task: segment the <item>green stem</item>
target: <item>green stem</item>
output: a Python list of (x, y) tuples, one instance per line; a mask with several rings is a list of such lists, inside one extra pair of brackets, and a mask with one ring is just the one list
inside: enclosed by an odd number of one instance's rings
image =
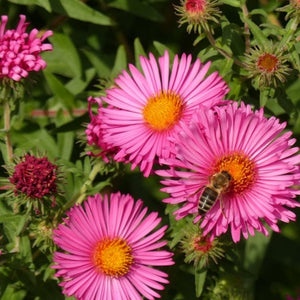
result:
[(9, 103), (8, 101), (4, 101), (4, 126), (5, 134), (6, 134), (5, 138), (7, 153), (7, 160), (10, 162), (12, 162), (13, 158), (13, 152), (11, 140), (10, 135), (10, 108)]
[(206, 36), (210, 43), (213, 47), (214, 48), (222, 55), (227, 59), (233, 59), (234, 63), (239, 66), (242, 67), (244, 67), (244, 64), (239, 60), (223, 49), (217, 46), (216, 43), (216, 42), (210, 30), (205, 28), (205, 30)]
[[(245, 43), (245, 53), (249, 53), (251, 45), (250, 42), (250, 32), (248, 24), (245, 21), (244, 25), (244, 29)], [(244, 19), (248, 18), (249, 15), (247, 7), (245, 3), (241, 5), (241, 7), (244, 18)]]
[(103, 165), (102, 163), (97, 163), (93, 168), (89, 175), (88, 179), (85, 181), (81, 188), (79, 192), (75, 194), (72, 198), (62, 209), (64, 211), (65, 211), (71, 207), (76, 203), (77, 204), (81, 204), (85, 198), (86, 196), (86, 192), (88, 188), (92, 183), (94, 180), (96, 176), (100, 171), (102, 169)]

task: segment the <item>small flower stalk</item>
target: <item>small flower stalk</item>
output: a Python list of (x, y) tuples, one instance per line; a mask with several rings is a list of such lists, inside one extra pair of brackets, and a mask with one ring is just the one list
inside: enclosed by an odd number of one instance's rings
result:
[(187, 24), (187, 33), (196, 32), (201, 33), (203, 29), (206, 31), (211, 30), (210, 23), (214, 23), (218, 24), (221, 14), (221, 12), (218, 7), (220, 5), (220, 1), (212, 0), (181, 0), (180, 5), (174, 6), (176, 14), (180, 17), (179, 22), (180, 26)]
[(253, 78), (253, 82), (254, 86), (259, 88), (268, 87), (277, 87), (280, 83), (284, 83), (286, 81), (286, 77), (289, 73), (290, 69), (288, 65), (288, 56), (284, 54), (284, 49), (280, 49), (275, 47), (269, 47), (268, 49), (264, 49), (264, 47), (256, 46), (257, 47), (251, 48), (250, 53), (245, 55), (245, 68), (249, 75), (248, 76), (249, 78)]

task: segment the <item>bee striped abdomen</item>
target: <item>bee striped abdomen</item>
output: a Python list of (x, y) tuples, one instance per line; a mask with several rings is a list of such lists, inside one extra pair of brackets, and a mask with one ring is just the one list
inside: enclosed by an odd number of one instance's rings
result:
[(213, 205), (217, 199), (219, 195), (219, 193), (209, 187), (206, 187), (203, 192), (200, 198), (199, 205), (199, 212), (205, 213), (210, 210)]

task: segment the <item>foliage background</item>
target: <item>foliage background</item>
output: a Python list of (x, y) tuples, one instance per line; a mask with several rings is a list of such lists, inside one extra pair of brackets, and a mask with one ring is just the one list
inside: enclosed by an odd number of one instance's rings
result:
[[(286, 123), (299, 142), (300, 128), (300, 100), (299, 59), (300, 43), (295, 43), (292, 50), (296, 62), (284, 86), (272, 90), (256, 88), (231, 59), (226, 59), (213, 48), (204, 36), (194, 45), (197, 33), (187, 34), (185, 25), (179, 28), (173, 5), (180, 1), (154, 0), (86, 0), (0, 0), (0, 12), (9, 16), (9, 28), (14, 28), (18, 22), (20, 14), (26, 14), (31, 28), (50, 29), (55, 33), (49, 39), (54, 48), (53, 52), (43, 54), (48, 68), (33, 77), (33, 81), (28, 86), (24, 98), (15, 108), (13, 115), (11, 133), (16, 154), (20, 155), (26, 151), (36, 150), (47, 153), (49, 159), (59, 161), (65, 173), (64, 198), (68, 199), (101, 191), (120, 191), (131, 194), (135, 199), (141, 198), (150, 210), (159, 211), (164, 223), (184, 228), (184, 223), (177, 224), (165, 214), (166, 206), (161, 201), (166, 195), (160, 192), (159, 178), (152, 176), (146, 179), (137, 170), (131, 171), (127, 165), (109, 166), (91, 182), (89, 178), (94, 166), (91, 158), (84, 155), (85, 147), (82, 142), (85, 126), (89, 121), (87, 110), (87, 96), (101, 94), (101, 89), (108, 86), (120, 71), (127, 68), (128, 63), (137, 63), (138, 56), (153, 52), (157, 58), (167, 48), (173, 54), (192, 53), (194, 57), (198, 56), (204, 61), (212, 60), (211, 72), (217, 69), (231, 87), (227, 99), (242, 100), (258, 108), (264, 103), (266, 116), (274, 115)], [(296, 298), (300, 293), (300, 222), (299, 217), (296, 223), (280, 224), (282, 233), (273, 233), (269, 239), (258, 234), (253, 238), (228, 247), (225, 261), (216, 267), (212, 262), (203, 288), (215, 294), (203, 293), (201, 299), (247, 299), (234, 290), (244, 290), (254, 299), (286, 299), (286, 295)], [(64, 299), (56, 280), (52, 278), (54, 271), (48, 267), (51, 262), (51, 252), (34, 245), (28, 234), (28, 216), (14, 214), (1, 198), (0, 204), (0, 250), (6, 249), (6, 255), (0, 256), (0, 300), (39, 299)], [(203, 286), (203, 276), (194, 274), (195, 270), (192, 265), (185, 264), (183, 255), (176, 250), (176, 265), (169, 269), (170, 283), (162, 294), (162, 299), (196, 299), (195, 289), (201, 290)], [(222, 48), (231, 50), (236, 57), (241, 56), (244, 51), (240, 5), (242, 1), (228, 1), (221, 7), (222, 15), (221, 25), (215, 26), (215, 36)], [(254, 11), (251, 20), (257, 24), (266, 23), (273, 26), (261, 27), (265, 36), (272, 35), (275, 24), (287, 24), (283, 13), (276, 12), (276, 8), (288, 3), (282, 0), (247, 1), (248, 11)], [(7, 177), (6, 169), (0, 168), (0, 177)], [(0, 157), (0, 165), (7, 163), (4, 157)], [(0, 146), (3, 152), (6, 145), (1, 141)], [(230, 290), (229, 294), (222, 294), (226, 287)], [(175, 238), (170, 230), (170, 239)], [(299, 208), (295, 213), (300, 214)]]

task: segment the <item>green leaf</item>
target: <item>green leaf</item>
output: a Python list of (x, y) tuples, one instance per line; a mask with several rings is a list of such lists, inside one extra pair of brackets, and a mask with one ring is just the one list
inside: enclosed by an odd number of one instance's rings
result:
[(42, 128), (37, 131), (35, 131), (30, 133), (22, 132), (18, 133), (14, 133), (15, 139), (19, 149), (22, 154), (25, 151), (33, 150), (34, 149), (40, 151), (45, 151), (47, 156), (49, 159), (53, 159), (59, 157), (59, 153), (58, 148), (53, 137), (44, 129)]
[(30, 241), (28, 236), (21, 236), (20, 241), (19, 247), (20, 251), (20, 254), (22, 258), (22, 262), (24, 263), (28, 263), (32, 262), (32, 257), (31, 246)]
[(268, 101), (269, 100), (271, 99), (274, 93), (274, 89), (270, 87), (264, 87), (264, 89), (261, 89), (260, 92), (260, 96), (259, 100), (260, 104), (260, 107), (264, 107)]
[(227, 95), (227, 99), (239, 100), (241, 97), (241, 92), (243, 89), (243, 85), (239, 79), (237, 78), (231, 78), (230, 82), (229, 83), (229, 88), (230, 90)]
[(300, 133), (300, 115), (298, 112), (295, 118), (293, 130), (293, 133), (299, 135)]
[(135, 61), (135, 66), (139, 69), (141, 69), (140, 61), (139, 57), (142, 56), (147, 56), (143, 47), (141, 43), (139, 38), (136, 38), (134, 41), (134, 45)]
[(299, 72), (300, 72), (300, 59), (299, 54), (295, 51), (291, 51), (290, 54), (290, 60), (294, 65), (295, 69)]
[(90, 174), (92, 169), (90, 158), (89, 156), (86, 156), (84, 159), (83, 172), (86, 174)]
[(115, 77), (119, 74), (120, 74), (122, 70), (127, 69), (127, 60), (125, 48), (122, 44), (118, 49), (117, 52), (115, 61), (114, 66), (111, 73), (111, 77)]
[(290, 41), (293, 37), (296, 29), (298, 25), (298, 22), (296, 17), (295, 19), (291, 19), (286, 26), (284, 35), (283, 36), (278, 46), (279, 50), (281, 48), (285, 48)]
[(17, 287), (14, 285), (8, 285), (6, 289), (5, 290), (4, 294), (2, 295), (1, 300), (20, 300), (24, 299), (26, 295), (26, 291), (25, 290), (21, 290)]
[(51, 73), (47, 71), (43, 71), (48, 84), (53, 93), (55, 98), (61, 105), (61, 107), (66, 108), (70, 110), (73, 108), (74, 104), (74, 97), (64, 85), (61, 81), (58, 80), (56, 76)]
[(201, 62), (207, 62), (208, 60), (212, 60), (213, 57), (218, 55), (219, 53), (218, 51), (212, 48), (205, 48), (199, 52), (197, 56), (200, 58)]
[(109, 17), (103, 14), (98, 11), (93, 9), (87, 5), (83, 1), (77, 0), (50, 0), (52, 9), (56, 12), (70, 17), (79, 20), (84, 21), (95, 24), (111, 26), (115, 24)]
[(72, 131), (77, 131), (83, 129), (83, 125), (84, 123), (88, 123), (90, 120), (89, 114), (87, 113), (84, 114), (71, 120), (70, 122), (64, 123), (61, 126), (57, 127), (50, 132), (54, 134), (60, 133), (64, 133)]
[(237, 0), (221, 0), (223, 1), (219, 1), (221, 2), (228, 5), (235, 7), (241, 7), (243, 1)]
[[(87, 178), (87, 173), (86, 175), (83, 171), (83, 167), (82, 162), (81, 160), (76, 160), (75, 164), (71, 163), (72, 162), (65, 161), (64, 164), (65, 169), (64, 171), (66, 179), (67, 184), (65, 185), (64, 186), (64, 190), (65, 198), (69, 200), (75, 195), (77, 194), (83, 185)], [(72, 202), (71, 205), (73, 205)]]
[(71, 156), (73, 148), (75, 135), (75, 132), (70, 132), (66, 133), (62, 133), (58, 134), (58, 145), (60, 156), (60, 158), (67, 160), (69, 160)]
[(194, 47), (204, 39), (206, 38), (206, 34), (203, 32), (199, 34), (198, 35), (194, 41), (193, 44)]
[(52, 268), (46, 267), (45, 265), (45, 269), (43, 277), (43, 281), (47, 281), (45, 280), (53, 278), (55, 273), (57, 273), (55, 272), (57, 271)]
[(47, 10), (48, 12), (52, 12), (52, 9), (49, 0), (9, 0), (9, 2), (22, 5), (35, 5), (40, 6)]
[(8, 230), (10, 231), (9, 236), (12, 238), (20, 234), (23, 228), (26, 221), (27, 217), (26, 215), (4, 214), (6, 215), (0, 215), (0, 223), (2, 223), (6, 225)]
[(47, 63), (47, 71), (53, 73), (59, 74), (71, 78), (76, 77), (80, 77), (82, 74), (82, 68), (80, 59), (77, 50), (72, 41), (67, 35), (59, 33), (55, 33), (55, 35), (49, 38), (49, 39), (53, 46), (53, 51), (49, 52), (45, 52), (42, 54), (43, 58)]
[(84, 49), (82, 50), (90, 62), (94, 67), (96, 70), (98, 77), (103, 78), (110, 77), (111, 73), (111, 67), (112, 61), (111, 57), (108, 57), (104, 55), (97, 53), (94, 52), (89, 50)]
[(299, 96), (300, 78), (298, 78), (298, 79), (286, 89), (286, 93), (291, 100), (294, 104), (295, 105), (299, 105), (300, 100)]
[[(287, 97), (287, 93), (283, 89), (278, 88), (275, 92), (275, 96), (278, 100), (278, 102), (280, 105), (285, 111), (287, 113), (291, 115), (295, 110), (296, 112), (296, 108), (293, 102), (290, 98)], [(299, 93), (299, 88), (298, 91)]]
[(65, 86), (68, 90), (72, 92), (73, 95), (77, 95), (84, 91), (85, 89), (95, 76), (96, 73), (95, 68), (90, 68), (86, 70), (85, 69), (85, 74), (84, 78), (80, 77), (76, 77), (69, 81)]
[[(231, 59), (221, 59), (223, 60), (219, 61), (218, 69), (220, 76), (224, 78), (225, 80), (230, 81), (230, 79), (232, 74), (233, 64), (233, 60)], [(218, 61), (214, 62), (217, 63)]]
[(173, 51), (171, 50), (165, 45), (157, 41), (154, 41), (153, 44), (156, 49), (161, 56), (164, 55), (165, 51), (167, 50), (169, 53), (170, 58), (171, 62), (173, 60), (175, 55)]
[(134, 15), (147, 19), (157, 22), (161, 22), (165, 20), (164, 19), (163, 16), (159, 13), (151, 6), (146, 3), (148, 2), (142, 2), (139, 0), (125, 0), (127, 1), (121, 0), (116, 0), (108, 4), (110, 7), (114, 7), (125, 11), (133, 14)]
[(2, 223), (3, 229), (4, 232), (6, 237), (9, 242), (6, 246), (7, 251), (12, 252), (18, 252), (19, 250), (19, 244), (20, 238), (17, 236), (20, 234), (24, 227), (27, 217), (26, 215), (19, 215), (10, 214), (6, 215), (1, 215), (0, 218), (0, 223)]
[(241, 16), (242, 21), (243, 21), (248, 24), (249, 28), (255, 39), (258, 45), (259, 45), (262, 47), (268, 47), (270, 44), (270, 42), (263, 32), (253, 21), (248, 18), (243, 18), (245, 17)]
[[(264, 259), (267, 248), (270, 241), (270, 237), (267, 237), (261, 233), (256, 233), (255, 236), (250, 236), (246, 241), (245, 251), (244, 258), (244, 266), (245, 270), (252, 274), (252, 275), (257, 276), (259, 273), (260, 268)], [(271, 234), (273, 232), (270, 232), (270, 236)]]
[(251, 11), (251, 15), (261, 15), (267, 18), (268, 16), (267, 12), (265, 10), (261, 9), (254, 9), (252, 10)]
[(203, 291), (204, 285), (206, 280), (207, 270), (202, 267), (199, 267), (195, 269), (195, 283), (196, 293), (196, 297), (200, 297)]
[(1, 216), (4, 215), (12, 214), (11, 210), (7, 207), (6, 206), (4, 201), (0, 201), (0, 223), (1, 221)]
[(244, 54), (245, 48), (243, 40), (240, 35), (240, 29), (236, 24), (232, 23), (225, 23), (223, 27), (222, 28), (222, 41), (221, 48), (223, 48), (222, 44), (230, 48), (228, 49), (222, 49), (229, 53), (232, 52), (236, 55), (235, 56)]

